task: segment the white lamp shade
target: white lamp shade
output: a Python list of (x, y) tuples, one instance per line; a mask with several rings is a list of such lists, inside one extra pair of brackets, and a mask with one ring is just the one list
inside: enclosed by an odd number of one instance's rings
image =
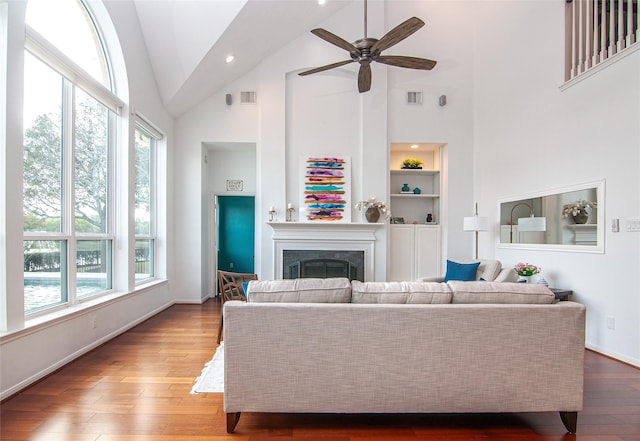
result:
[(546, 217), (526, 217), (524, 218), (518, 218), (518, 232), (537, 231), (546, 231)]
[(489, 227), (489, 221), (487, 217), (471, 216), (473, 217), (464, 217), (463, 222), (463, 231), (488, 231)]

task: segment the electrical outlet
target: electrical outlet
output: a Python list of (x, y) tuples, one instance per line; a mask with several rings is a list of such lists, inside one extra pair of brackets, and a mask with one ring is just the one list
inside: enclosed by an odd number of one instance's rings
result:
[(235, 268), (234, 267), (234, 263), (233, 262), (229, 263), (230, 270), (231, 269)]
[(93, 329), (97, 328), (97, 317), (95, 316), (92, 318), (91, 325)]
[(611, 316), (607, 316), (606, 321), (607, 328), (611, 330), (615, 330), (615, 317)]

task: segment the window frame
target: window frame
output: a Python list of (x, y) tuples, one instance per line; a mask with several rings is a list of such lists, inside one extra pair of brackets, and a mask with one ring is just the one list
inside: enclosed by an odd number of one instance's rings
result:
[[(67, 255), (61, 254), (60, 258), (65, 260), (66, 275), (61, 273), (61, 287), (66, 287), (66, 293), (61, 292), (59, 302), (26, 311), (26, 303), (23, 311), (25, 318), (33, 318), (112, 293), (117, 274), (116, 257), (116, 203), (115, 182), (116, 152), (119, 144), (118, 133), (118, 125), (124, 103), (111, 91), (85, 71), (31, 27), (25, 23), (25, 37), (24, 50), (46, 65), (63, 78), (61, 102), (63, 149), (63, 155), (61, 159), (63, 181), (62, 188), (62, 213), (61, 232), (35, 232), (23, 231), (23, 244), (28, 241), (60, 241)], [(106, 108), (108, 113), (107, 132), (106, 211), (107, 209), (105, 231), (101, 233), (78, 233), (75, 228), (75, 162), (76, 93), (77, 87)], [(106, 241), (108, 253), (102, 258), (108, 258), (107, 288), (94, 293), (79, 295), (77, 288), (78, 271), (77, 264), (78, 242), (91, 241)], [(99, 43), (96, 49), (101, 51), (105, 59), (111, 87), (113, 87), (113, 79), (109, 58), (96, 23), (89, 9), (84, 2), (80, 1), (82, 7), (86, 9), (97, 34)]]
[[(134, 249), (135, 243), (139, 240), (147, 240), (152, 242), (150, 267), (152, 272), (148, 277), (138, 278), (135, 266), (135, 251), (134, 254), (133, 271), (136, 286), (147, 283), (158, 278), (158, 262), (157, 258), (158, 246), (158, 158), (158, 152), (159, 144), (163, 138), (163, 134), (139, 114), (135, 114), (134, 135), (139, 131), (151, 139), (151, 144), (149, 152), (150, 175), (149, 182), (149, 201), (150, 205), (149, 216), (149, 234), (137, 234), (134, 220)], [(134, 140), (134, 150), (136, 148)]]

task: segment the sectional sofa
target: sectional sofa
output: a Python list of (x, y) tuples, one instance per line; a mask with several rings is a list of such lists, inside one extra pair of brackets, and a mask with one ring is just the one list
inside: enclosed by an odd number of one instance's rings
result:
[(543, 286), (534, 284), (480, 282), (350, 282), (346, 279), (299, 279), (249, 282), (247, 302), (226, 302), (224, 306), (225, 338), (225, 371), (224, 408), (227, 415), (227, 432), (234, 432), (242, 412), (313, 413), (448, 413), (559, 412), (567, 431), (576, 433), (577, 413), (582, 409), (585, 306), (571, 302), (555, 303), (553, 293)]

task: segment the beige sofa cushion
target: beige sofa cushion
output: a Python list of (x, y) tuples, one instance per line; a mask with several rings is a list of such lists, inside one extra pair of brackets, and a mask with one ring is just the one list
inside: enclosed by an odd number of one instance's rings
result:
[(351, 300), (351, 285), (349, 279), (345, 278), (329, 278), (325, 279), (315, 278), (303, 278), (299, 279), (276, 280), (254, 281), (250, 282), (247, 289), (247, 301), (252, 302), (323, 303), (349, 303)]
[(462, 303), (469, 304), (473, 303), (496, 304), (547, 304), (554, 303), (555, 299), (555, 294), (545, 286), (537, 284), (523, 283), (477, 282), (471, 282), (449, 281), (448, 284), (452, 292), (452, 303)]
[(368, 282), (352, 281), (352, 303), (416, 304), (446, 304), (451, 303), (451, 291), (447, 284), (443, 283), (427, 282)]

